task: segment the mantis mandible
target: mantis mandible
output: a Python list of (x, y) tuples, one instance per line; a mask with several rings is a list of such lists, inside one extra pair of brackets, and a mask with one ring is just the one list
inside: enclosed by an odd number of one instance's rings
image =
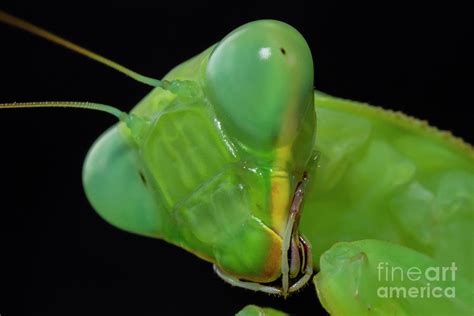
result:
[[(301, 196), (305, 193), (308, 180), (314, 177), (316, 184), (311, 184), (311, 190), (331, 190), (343, 176), (349, 177), (347, 185), (353, 185), (351, 178), (351, 171), (358, 175), (363, 164), (355, 165), (353, 171), (351, 162), (346, 160), (353, 155), (361, 155), (358, 151), (370, 137), (371, 127), (365, 122), (368, 116), (370, 122), (387, 119), (390, 123), (391, 115), (375, 112), (370, 109), (357, 112), (351, 103), (317, 94), (314, 100), (322, 106), (322, 114), (340, 124), (351, 123), (346, 135), (343, 128), (323, 125), (321, 144), (314, 146), (315, 119), (314, 115), (307, 115), (308, 105), (313, 105), (312, 90), (312, 64), (308, 50), (301, 39), (296, 40), (296, 44), (291, 43), (288, 48), (269, 45), (281, 56), (303, 62), (299, 67), (290, 70), (301, 75), (301, 80), (274, 82), (272, 86), (291, 87), (289, 94), (278, 95), (276, 100), (297, 100), (296, 107), (284, 108), (282, 104), (275, 112), (274, 121), (251, 111), (255, 105), (248, 107), (236, 105), (240, 93), (233, 96), (232, 89), (236, 82), (226, 83), (227, 74), (220, 74), (225, 65), (220, 62), (218, 56), (224, 56), (222, 60), (235, 57), (227, 46), (233, 44), (235, 34), (239, 35), (239, 31), (234, 31), (214, 49), (212, 55), (210, 49), (174, 70), (165, 77), (166, 81), (156, 81), (140, 78), (150, 84), (159, 85), (158, 89), (137, 106), (132, 115), (127, 115), (117, 110), (99, 105), (74, 103), (68, 105), (80, 107), (89, 107), (110, 112), (120, 118), (122, 127), (117, 127), (101, 139), (102, 144), (91, 151), (85, 169), (85, 183), (86, 191), (92, 203), (101, 215), (118, 227), (146, 235), (159, 236), (177, 244), (216, 264), (216, 272), (232, 284), (285, 296), (298, 289), (307, 282), (312, 272), (310, 244), (299, 232), (298, 225), (302, 201)], [(193, 80), (199, 83), (201, 72), (205, 72), (205, 95), (215, 107), (215, 113), (219, 128), (222, 123), (222, 130), (212, 131), (213, 120), (201, 126), (200, 130), (210, 132), (201, 137), (215, 141), (212, 146), (206, 144), (206, 159), (213, 159), (211, 148), (218, 144), (214, 159), (221, 160), (227, 165), (245, 162), (240, 175), (237, 171), (239, 181), (228, 177), (228, 173), (223, 175), (224, 182), (217, 177), (216, 184), (211, 181), (207, 190), (201, 191), (194, 202), (194, 197), (186, 198), (190, 205), (179, 206), (184, 210), (203, 202), (199, 200), (223, 187), (225, 191), (238, 186), (238, 182), (252, 183), (253, 189), (240, 188), (244, 196), (237, 192), (223, 200), (239, 201), (234, 209), (240, 209), (242, 203), (255, 199), (270, 202), (270, 206), (257, 216), (268, 227), (277, 233), (274, 237), (264, 237), (262, 249), (275, 249), (279, 255), (268, 255), (273, 259), (265, 259), (261, 264), (255, 264), (255, 257), (246, 262), (233, 262), (232, 253), (242, 247), (248, 248), (258, 245), (257, 238), (248, 243), (229, 245), (228, 240), (224, 240), (227, 245), (219, 244), (222, 239), (216, 237), (217, 232), (209, 234), (211, 227), (191, 229), (193, 235), (198, 235), (196, 242), (196, 237), (179, 237), (173, 236), (176, 232), (168, 231), (173, 225), (162, 225), (161, 223), (169, 224), (170, 219), (147, 211), (157, 201), (151, 200), (142, 194), (144, 184), (153, 186), (153, 179), (170, 179), (172, 174), (162, 174), (170, 170), (160, 170), (159, 166), (173, 162), (173, 153), (146, 151), (167, 137), (163, 132), (156, 131), (156, 136), (146, 136), (155, 119), (159, 117), (163, 125), (157, 127), (172, 129), (174, 124), (184, 117), (191, 116), (190, 121), (177, 128), (178, 133), (189, 124), (194, 124), (193, 116), (204, 118), (209, 115), (208, 109), (188, 114), (186, 109), (175, 104), (192, 104), (203, 97), (199, 88), (192, 84)], [(136, 213), (129, 215), (130, 205), (125, 205), (131, 198), (119, 199), (127, 191), (120, 188), (116, 191), (106, 191), (112, 186), (104, 186), (103, 181), (118, 181), (116, 173), (113, 179), (108, 179), (107, 174), (102, 174), (106, 169), (97, 165), (94, 156), (107, 157), (106, 152), (113, 152), (115, 148), (124, 149), (129, 141), (135, 146), (141, 148), (147, 167), (140, 169), (141, 163), (132, 154), (116, 162), (114, 157), (109, 158), (108, 166), (116, 164), (122, 170), (128, 170), (119, 175), (127, 180), (127, 190), (136, 185), (138, 202), (144, 204), (137, 208), (145, 211), (138, 219)], [(451, 141), (439, 140), (446, 149), (446, 156), (460, 156), (453, 158), (460, 168), (472, 173), (472, 148), (457, 141)], [(160, 188), (159, 193), (153, 191), (154, 195), (160, 195), (160, 201), (166, 201), (170, 205), (180, 204), (184, 196), (188, 196), (189, 192), (179, 192), (179, 185), (172, 184), (159, 184)], [(231, 227), (233, 223), (224, 221), (233, 221), (243, 215), (238, 213), (233, 217), (222, 218), (203, 222), (203, 217), (213, 217), (213, 214), (202, 213), (197, 219), (186, 215), (180, 220), (184, 227), (193, 227), (193, 221), (199, 221), (199, 226), (206, 222), (211, 226)], [(322, 195), (315, 192), (314, 199), (306, 197), (306, 209), (312, 208), (324, 211), (337, 209), (348, 210), (346, 205), (332, 205), (328, 208), (326, 204), (337, 200), (337, 196), (326, 195), (330, 202), (315, 198)], [(373, 142), (368, 154), (385, 153), (396, 163), (399, 156), (384, 144), (384, 130), (381, 126), (382, 133), (376, 134), (383, 141)], [(189, 180), (185, 176), (177, 184), (188, 182), (195, 187), (206, 181), (207, 177), (199, 177), (199, 173), (207, 174), (198, 160), (185, 173), (197, 172), (197, 178)], [(327, 242), (316, 242), (321, 236), (314, 236), (309, 239), (321, 249), (313, 255), (317, 260), (323, 250), (327, 249)], [(319, 220), (303, 220), (302, 225), (309, 225), (304, 234), (321, 234), (313, 225)], [(360, 201), (375, 203), (388, 191), (380, 190)], [(207, 239), (209, 244), (224, 254), (210, 254), (198, 244)], [(356, 230), (352, 235), (354, 239), (371, 237), (401, 241), (391, 236), (365, 236)], [(405, 181), (412, 180), (410, 164), (405, 162), (401, 167), (408, 170), (405, 178), (400, 179), (396, 184), (401, 185)], [(409, 121), (402, 117), (402, 125), (406, 123), (406, 129), (417, 130), (416, 121)], [(463, 179), (464, 174), (456, 174), (455, 182), (471, 181), (469, 174)], [(318, 169), (312, 167), (317, 163), (318, 151), (326, 161), (321, 161), (322, 166)], [(219, 156), (219, 151), (237, 152), (241, 155)], [(266, 102), (265, 93), (257, 104), (275, 104), (274, 100)], [(438, 133), (427, 131), (428, 137), (437, 142)], [(281, 285), (261, 285), (277, 279), (281, 278)], [(259, 50), (259, 58), (263, 59), (268, 58), (269, 52)], [(259, 22), (241, 27), (240, 31), (256, 26), (258, 32)], [(340, 145), (338, 137), (347, 142), (344, 147), (336, 147), (330, 141)], [(119, 128), (124, 135), (125, 141), (116, 140)], [(303, 215), (308, 218), (321, 216), (318, 212)], [(254, 93), (248, 96), (247, 104), (259, 95)], [(335, 234), (325, 234), (332, 240), (340, 238)], [(343, 174), (330, 174), (338, 169), (344, 169)], [(259, 23), (270, 23), (272, 29), (277, 22), (264, 21)], [(262, 126), (266, 126), (261, 134), (255, 131)], [(59, 107), (67, 104), (40, 104)], [(284, 25), (278, 31), (285, 32), (288, 25)], [(282, 124), (282, 118), (290, 118), (289, 122)], [(387, 182), (387, 190), (392, 189), (391, 182)], [(152, 121), (143, 120), (143, 117), (153, 117)], [(187, 145), (192, 146), (200, 142), (196, 140)], [(261, 82), (267, 82), (269, 77), (262, 77)], [(441, 255), (434, 255), (442, 257), (446, 250), (440, 249)], [(287, 172), (288, 164), (292, 166), (291, 172)], [(257, 249), (251, 252), (261, 254), (261, 250)], [(291, 55), (295, 52), (302, 53), (296, 57)], [(234, 73), (243, 67), (229, 70)], [(123, 207), (124, 211), (120, 214), (115, 213)], [(337, 133), (331, 134), (331, 129), (337, 129)], [(39, 104), (25, 104), (25, 106), (35, 106)], [(401, 146), (413, 146), (402, 142)], [(222, 170), (222, 164), (218, 164), (218, 170)], [(276, 195), (261, 192), (276, 192)], [(276, 212), (268, 214), (270, 208)], [(250, 66), (255, 72), (255, 64)], [(241, 117), (246, 117), (242, 125)], [(263, 231), (268, 233), (272, 236), (272, 231)], [(287, 106), (290, 102), (281, 102)], [(270, 186), (264, 183), (270, 180)], [(244, 70), (243, 77), (248, 76)], [(318, 176), (316, 170), (323, 174)], [(184, 166), (173, 170), (184, 169)], [(467, 264), (471, 259), (467, 256)], [(415, 160), (415, 165), (421, 163)], [(109, 196), (104, 201), (103, 196)], [(375, 205), (368, 208), (375, 209)], [(232, 232), (225, 232), (231, 236)], [(453, 165), (447, 162), (448, 167)], [(174, 103), (173, 107), (166, 109)], [(232, 205), (227, 207), (232, 210)]]

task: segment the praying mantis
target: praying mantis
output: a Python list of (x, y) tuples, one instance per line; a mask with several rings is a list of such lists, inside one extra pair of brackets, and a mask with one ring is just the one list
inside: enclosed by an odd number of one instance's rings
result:
[[(331, 242), (329, 237), (327, 241), (326, 240), (326, 244), (322, 242), (317, 242), (313, 242), (313, 238), (316, 241), (317, 239), (321, 240), (321, 233), (317, 231), (325, 228), (327, 227), (320, 227), (317, 229), (313, 229), (311, 228), (314, 224), (319, 222), (322, 223), (330, 223), (330, 221), (325, 222), (320, 220), (321, 216), (324, 212), (325, 210), (327, 211), (331, 209), (326, 204), (323, 208), (319, 205), (316, 204), (322, 200), (314, 200), (314, 201), (310, 198), (313, 196), (309, 194), (310, 199), (306, 201), (306, 206), (305, 211), (303, 214), (303, 218), (301, 222), (301, 226), (302, 224), (304, 230), (304, 225), (308, 225), (309, 228), (306, 228), (305, 234), (309, 235), (314, 233), (316, 235), (320, 235), (318, 236), (310, 237), (311, 242), (313, 245), (318, 245), (319, 248), (316, 258), (318, 258), (323, 250), (326, 250), (327, 243)], [(339, 132), (340, 130), (340, 134), (336, 133), (337, 134), (333, 137), (339, 137), (350, 136), (355, 133), (354, 139), (356, 144), (351, 147), (351, 144), (345, 148), (341, 148), (343, 149), (350, 150), (357, 154), (357, 146), (359, 141), (367, 140), (368, 130), (371, 127), (364, 126), (364, 121), (359, 120), (355, 120), (356, 122), (353, 129), (348, 129), (347, 134), (348, 135), (344, 134), (344, 129), (342, 128), (338, 129)], [(336, 100), (330, 97), (322, 95), (323, 94), (318, 94), (315, 99), (316, 104), (320, 103), (329, 102), (329, 103), (334, 102), (335, 106), (338, 106), (339, 103), (342, 103), (344, 107), (349, 107), (346, 114), (348, 115), (352, 114), (350, 107), (353, 106), (352, 104), (341, 100), (339, 101)], [(324, 180), (328, 181), (327, 176), (323, 175), (318, 175), (316, 174), (311, 176), (312, 179), (314, 177), (315, 184), (311, 182), (309, 187), (312, 187), (307, 191), (311, 192), (311, 190), (316, 190), (318, 184), (320, 185), (318, 181), (323, 181)], [(169, 78), (173, 78), (173, 76), (174, 76), (178, 77), (183, 75), (183, 74), (179, 72), (182, 71), (186, 72), (189, 67), (189, 63), (186, 67), (186, 65), (181, 68), (176, 69), (173, 74), (172, 72), (169, 76)], [(393, 157), (390, 154), (390, 149), (384, 148), (383, 149), (383, 144), (382, 147), (376, 147), (372, 149), (375, 153), (384, 153), (386, 154), (388, 158)], [(336, 164), (333, 168), (334, 171), (338, 168), (350, 168), (343, 164), (345, 163), (344, 158), (346, 158), (347, 157), (343, 154), (339, 156), (342, 157), (342, 160), (336, 160)], [(246, 137), (248, 138), (244, 141), (250, 143), (245, 145), (248, 147), (254, 146), (259, 148), (271, 146), (269, 145), (264, 143), (260, 143), (255, 146), (255, 144), (252, 144), (253, 139), (250, 137)], [(315, 204), (316, 203), (315, 209), (321, 210), (321, 212), (312, 212), (308, 214), (307, 210), (308, 208), (308, 204), (310, 205), (309, 207), (311, 208), (311, 205)], [(314, 158), (319, 159), (323, 159), (326, 151), (323, 149), (317, 149), (321, 152), (320, 153), (321, 156), (315, 155)], [(288, 191), (297, 191), (299, 190), (299, 186), (298, 181), (295, 181), (292, 188)], [(468, 162), (463, 164), (465, 165), (468, 170), (471, 170), (468, 168), (472, 167), (472, 158), (466, 158)], [(300, 245), (303, 244), (303, 246), (300, 251), (301, 254), (307, 255), (306, 249), (304, 245), (305, 241), (301, 241)], [(337, 154), (337, 150), (333, 149), (332, 150), (329, 143), (328, 147), (331, 153), (331, 154), (335, 155)], [(339, 123), (343, 124), (344, 122), (348, 120), (352, 122), (355, 122), (353, 121), (352, 121), (347, 118), (341, 117)], [(234, 124), (230, 118), (224, 125), (227, 124), (227, 126)], [(308, 160), (313, 159), (312, 153), (306, 155), (311, 158), (305, 159)], [(307, 180), (303, 180), (303, 176), (301, 174), (300, 176), (301, 180), (301, 184)], [(281, 293), (285, 295), (288, 294), (289, 290), (289, 286), (287, 284), (287, 293)], [(287, 201), (283, 203), (288, 206), (289, 204), (294, 205), (288, 201)], [(331, 232), (326, 232), (326, 236), (331, 236)], [(404, 165), (402, 163), (402, 167), (405, 167), (409, 169), (410, 166)], [(329, 112), (331, 108), (331, 106), (330, 105), (326, 108)], [(469, 149), (466, 149), (467, 151), (472, 150), (467, 145), (465, 146)], [(377, 224), (383, 223), (379, 218)], [(305, 270), (307, 266), (303, 265), (302, 266), (303, 270)], [(280, 228), (280, 232), (284, 232), (284, 228)], [(331, 238), (339, 238), (334, 234)], [(227, 280), (232, 282), (232, 280), (236, 281), (234, 280), (236, 279), (228, 279), (227, 277)], [(329, 133), (331, 132), (330, 127), (329, 127), (327, 131)], [(407, 179), (409, 179), (411, 175), (407, 174)], [(385, 238), (390, 240), (393, 236), (392, 236)], [(356, 231), (354, 234), (356, 237), (358, 234)], [(294, 260), (299, 261), (301, 261), (301, 258), (297, 259)], [(308, 138), (314, 137), (309, 134)], [(308, 193), (306, 192), (305, 191), (307, 199), (308, 197)], [(328, 179), (330, 180), (335, 181), (333, 176), (332, 179)], [(363, 117), (363, 115), (359, 115), (360, 113), (355, 114)], [(370, 114), (370, 113), (367, 115), (375, 115), (376, 117), (376, 114)], [(139, 137), (137, 139), (141, 136), (139, 134), (135, 137)], [(216, 100), (220, 98), (215, 96)], [(370, 179), (365, 179), (366, 181), (370, 181)], [(284, 285), (281, 290), (284, 291)], [(220, 78), (217, 82), (221, 82)], [(226, 121), (225, 117), (222, 121)], [(238, 128), (234, 126), (234, 130)], [(314, 169), (308, 168), (312, 170), (316, 170), (318, 169)], [(141, 177), (140, 173), (137, 177)], [(344, 229), (340, 230), (344, 233)], [(343, 236), (341, 240), (345, 240)], [(309, 257), (305, 257), (306, 261)], [(303, 146), (304, 149), (308, 146)], [(359, 215), (361, 214), (354, 213), (355, 216), (355, 214)], [(144, 181), (142, 180), (141, 180), (137, 178), (137, 180)], [(307, 70), (307, 67), (303, 68)], [(311, 122), (307, 124), (311, 125)], [(461, 158), (462, 161), (465, 158)], [(322, 164), (325, 161), (321, 161)], [(462, 188), (465, 185), (461, 185)], [(342, 209), (345, 206), (341, 206)], [(411, 227), (407, 227), (408, 230)], [(237, 282), (241, 282), (238, 279)], [(306, 283), (309, 280), (305, 280)], [(133, 228), (131, 229), (128, 230), (133, 230)], [(331, 229), (335, 229), (333, 228), (328, 228)], [(298, 271), (295, 273), (298, 274)], [(192, 69), (193, 65), (191, 65)], [(372, 110), (368, 110), (369, 112)], [(329, 187), (331, 186), (327, 186), (325, 187)], [(344, 228), (344, 226), (340, 227)], [(402, 202), (399, 203), (403, 203), (403, 200)], [(134, 175), (137, 176), (137, 174)], [(410, 193), (410, 191), (407, 192)], [(284, 233), (281, 234), (284, 235)], [(226, 278), (226, 276), (223, 277)], [(328, 115), (331, 113), (327, 114)], [(317, 140), (317, 135), (316, 138)], [(336, 139), (338, 138), (333, 138)], [(371, 152), (370, 150), (369, 153)], [(370, 158), (369, 161), (370, 163)], [(320, 160), (315, 160), (318, 161)], [(330, 169), (325, 169), (328, 170)], [(469, 190), (468, 193), (470, 192)], [(90, 192), (89, 195), (91, 194)], [(93, 197), (92, 200), (94, 199)], [(408, 209), (407, 212), (409, 211)], [(374, 214), (369, 214), (372, 215)], [(391, 226), (386, 226), (389, 227)], [(243, 284), (238, 284), (241, 285)], [(270, 292), (272, 291), (271, 289)]]

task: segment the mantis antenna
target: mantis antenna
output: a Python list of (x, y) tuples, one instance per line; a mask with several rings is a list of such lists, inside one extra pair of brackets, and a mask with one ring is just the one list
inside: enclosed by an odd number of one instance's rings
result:
[(123, 112), (116, 108), (111, 106), (97, 103), (84, 102), (54, 101), (49, 102), (24, 102), (4, 103), (0, 103), (0, 109), (13, 108), (45, 108), (49, 107), (70, 108), (75, 108), (95, 110), (105, 112), (113, 115), (122, 121), (125, 121), (128, 116), (127, 113)]
[(1, 10), (0, 11), (0, 21), (6, 24), (28, 32), (64, 47), (96, 61), (116, 70), (132, 78), (135, 80), (154, 87), (158, 86), (162, 86), (162, 82), (160, 80), (142, 75), (123, 66), (107, 58), (101, 56), (91, 51), (69, 41), (46, 30), (32, 24), (26, 21), (11, 15)]

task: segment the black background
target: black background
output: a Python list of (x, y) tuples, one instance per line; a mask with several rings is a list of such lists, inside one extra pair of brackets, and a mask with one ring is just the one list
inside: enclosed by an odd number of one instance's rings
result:
[[(0, 138), (2, 252), (1, 263), (6, 264), (6, 274), (14, 282), (1, 284), (18, 302), (0, 297), (0, 313), (12, 306), (13, 314), (144, 315), (202, 313), (213, 315), (230, 315), (250, 303), (276, 307), (293, 314), (301, 315), (322, 313), (312, 285), (287, 300), (228, 286), (215, 275), (210, 264), (162, 241), (132, 235), (113, 228), (98, 217), (86, 200), (81, 184), (82, 162), (89, 147), (102, 131), (115, 122), (113, 117), (93, 111), (40, 109), (36, 110), (5, 110), (0, 113)], [(245, 22), (263, 18), (280, 19), (296, 27), (306, 38), (313, 52), (316, 88), (336, 96), (367, 102), (403, 112), (428, 121), (433, 125), (450, 131), (469, 142), (474, 143), (472, 120), (472, 84), (468, 80), (472, 75), (472, 18), (468, 7), (444, 6), (423, 8), (382, 6), (370, 8), (318, 5), (313, 8), (289, 1), (282, 7), (262, 4), (239, 8), (229, 4), (227, 8), (203, 7), (175, 4), (165, 8), (138, 10), (57, 10), (9, 8), (10, 12), (146, 75), (159, 78), (174, 66), (200, 52)], [(93, 101), (129, 110), (148, 92), (149, 88), (95, 62), (21, 31), (0, 24), (0, 81), (0, 102), (62, 100)]]

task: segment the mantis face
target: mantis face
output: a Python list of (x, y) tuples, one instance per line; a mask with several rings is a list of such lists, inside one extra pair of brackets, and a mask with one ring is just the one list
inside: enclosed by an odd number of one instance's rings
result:
[[(167, 86), (154, 91), (133, 109), (133, 115), (150, 122), (138, 134), (133, 124), (127, 123), (131, 135), (139, 134), (137, 165), (123, 164), (122, 170), (136, 170), (131, 175), (124, 171), (124, 188), (107, 194), (116, 198), (101, 199), (98, 193), (117, 186), (117, 175), (110, 177), (109, 185), (103, 184), (108, 174), (94, 168), (96, 158), (107, 156), (99, 153), (106, 141), (99, 141), (92, 151), (85, 168), (85, 186), (92, 203), (104, 218), (115, 225), (133, 232), (161, 238), (178, 245), (206, 260), (214, 263), (215, 271), (225, 280), (235, 285), (256, 290), (285, 295), (296, 290), (306, 283), (312, 272), (310, 245), (299, 233), (299, 218), (302, 210), (304, 190), (309, 169), (314, 162), (315, 115), (313, 96), (313, 66), (311, 54), (305, 40), (295, 29), (281, 22), (265, 20), (249, 23), (232, 32), (212, 48), (176, 68), (166, 76)], [(135, 191), (134, 196), (151, 196), (157, 201), (159, 213), (152, 207), (144, 208), (141, 204), (131, 215), (127, 203), (121, 199)], [(132, 227), (130, 218), (149, 218)], [(147, 187), (140, 181), (139, 172), (144, 176)], [(119, 165), (112, 160), (107, 165)]]
[[(310, 246), (299, 233), (298, 224), (302, 206), (307, 170), (312, 161), (315, 126), (315, 118), (313, 88), (313, 63), (310, 49), (301, 34), (287, 24), (271, 20), (263, 20), (247, 24), (233, 31), (214, 47), (205, 65), (201, 80), (206, 95), (215, 110), (216, 116), (224, 131), (238, 148), (244, 159), (255, 165), (269, 170), (264, 177), (269, 184), (260, 194), (263, 203), (268, 205), (266, 211), (270, 216), (270, 227), (281, 239), (277, 241), (281, 250), (281, 260), (274, 260), (272, 269), (281, 271), (283, 286), (275, 291), (287, 295), (289, 291), (288, 277), (294, 281), (301, 275), (306, 275), (294, 284), (296, 289), (306, 282)], [(260, 289), (275, 292), (270, 287)]]
[[(230, 283), (251, 289), (285, 296), (303, 286), (312, 275), (311, 246), (299, 232), (299, 221), (303, 203), (304, 189), (314, 156), (315, 118), (313, 88), (313, 66), (310, 50), (301, 34), (285, 23), (269, 20), (248, 23), (232, 32), (211, 49), (175, 69), (182, 78), (167, 78), (163, 81), (145, 77), (26, 22), (0, 12), (0, 20), (39, 35), (103, 63), (155, 88), (128, 114), (108, 105), (80, 102), (61, 102), (2, 104), (1, 108), (40, 107), (71, 107), (98, 110), (114, 115), (121, 121), (102, 135), (91, 148), (84, 164), (83, 181), (86, 194), (95, 210), (107, 221), (117, 227), (134, 233), (167, 240), (213, 263), (218, 274)], [(193, 68), (197, 59), (199, 67)], [(276, 284), (281, 276), (281, 286)]]

